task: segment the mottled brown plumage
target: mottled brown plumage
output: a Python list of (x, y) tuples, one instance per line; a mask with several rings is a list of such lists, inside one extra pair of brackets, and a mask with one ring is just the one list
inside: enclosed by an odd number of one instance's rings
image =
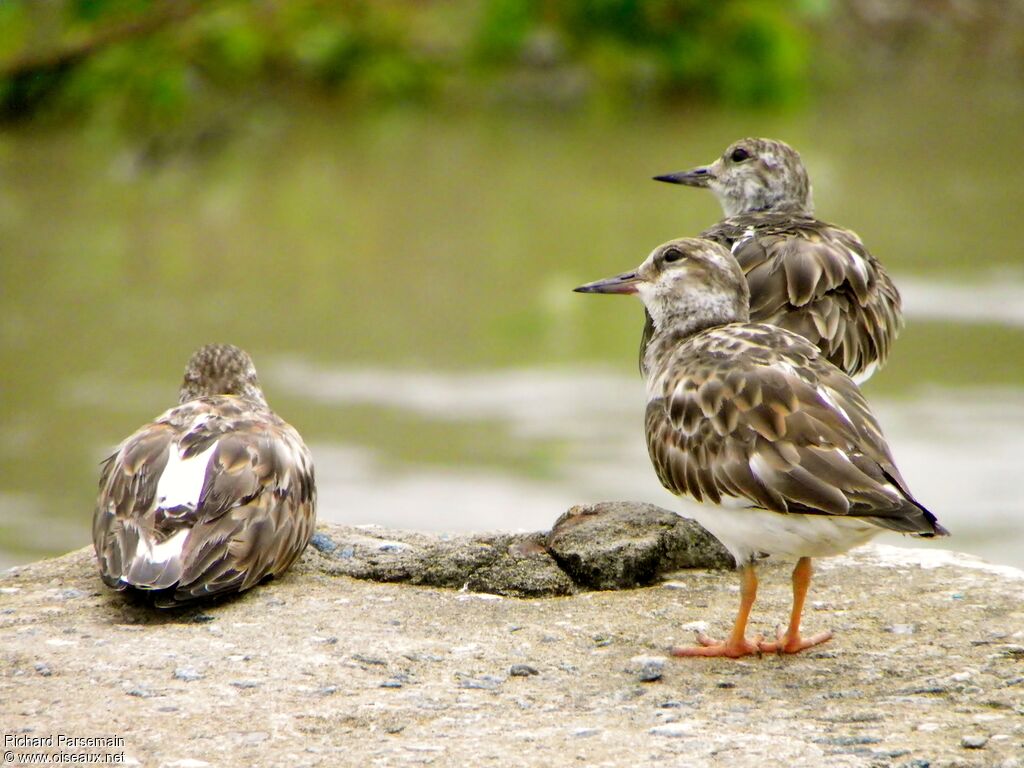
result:
[[(662, 181), (712, 189), (722, 205), (726, 218), (700, 234), (730, 249), (745, 273), (751, 291), (751, 318), (794, 331), (813, 342), (832, 363), (860, 382), (885, 363), (903, 322), (900, 296), (890, 277), (854, 232), (813, 218), (810, 184), (799, 154), (781, 141), (749, 138), (734, 143), (713, 164), (655, 178)], [(641, 359), (652, 330), (648, 321), (641, 344)]]
[[(878, 423), (855, 383), (804, 337), (774, 325), (750, 322), (748, 279), (731, 253), (709, 239), (693, 238), (672, 241), (657, 248), (636, 271), (577, 288), (584, 293), (637, 293), (645, 304), (652, 331), (643, 353), (648, 392), (646, 432), (650, 458), (663, 485), (672, 492), (707, 502), (692, 514), (730, 550), (744, 571), (742, 607), (731, 640), (679, 654), (737, 656), (762, 650), (798, 651), (829, 638), (825, 634), (801, 640), (798, 623), (810, 575), (810, 557), (839, 554), (887, 529), (928, 537), (947, 533), (932, 514), (913, 497), (893, 460)], [(794, 579), (794, 608), (787, 636), (772, 644), (745, 639), (746, 618), (757, 590), (752, 560), (760, 553), (798, 558)]]
[(200, 598), (247, 590), (267, 577), (284, 573), (302, 553), (312, 535), (315, 522), (315, 485), (312, 459), (298, 432), (268, 409), (248, 354), (228, 345), (210, 345), (195, 352), (187, 367), (179, 404), (125, 440), (104, 463), (93, 522), (93, 539), (103, 581), (116, 590), (131, 588), (151, 594), (158, 607), (170, 607)]

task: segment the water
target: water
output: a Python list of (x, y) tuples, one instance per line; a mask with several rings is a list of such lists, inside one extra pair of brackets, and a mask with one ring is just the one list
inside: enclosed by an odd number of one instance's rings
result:
[(658, 242), (698, 231), (720, 215), (710, 194), (652, 183), (649, 176), (712, 160), (732, 139), (751, 134), (785, 137), (801, 150), (810, 169), (819, 216), (857, 229), (905, 291), (909, 322), (889, 366), (866, 387), (911, 487), (955, 534), (949, 546), (1024, 567), (1024, 497), (1018, 477), (1024, 438), (1024, 258), (1014, 227), (1024, 206), (1024, 173), (1014, 160), (1024, 114), (1020, 93), (992, 83), (891, 82), (787, 115), (737, 114), (689, 109), (614, 118), (405, 112), (350, 118), (342, 107), (293, 103), (250, 120), (216, 153), (180, 155), (157, 169), (83, 131), (0, 134), (0, 566), (24, 562), (87, 544), (98, 464), (118, 440), (174, 402), (183, 364), (195, 346), (229, 340), (253, 353), (272, 406), (302, 431), (316, 456), (323, 519), (438, 530), (546, 528), (571, 503), (629, 497), (684, 509), (656, 483), (642, 439), (643, 388), (635, 369), (642, 310), (632, 299), (574, 295), (572, 286), (636, 266)]

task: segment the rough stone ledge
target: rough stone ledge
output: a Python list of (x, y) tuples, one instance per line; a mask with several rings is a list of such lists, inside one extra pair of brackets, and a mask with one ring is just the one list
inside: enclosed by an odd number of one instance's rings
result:
[[(334, 575), (323, 567), (328, 557), (313, 549), (287, 575), (232, 600), (173, 612), (151, 610), (101, 586), (90, 548), (0, 573), (0, 722), (6, 735), (122, 736), (125, 764), (176, 768), (212, 766), (464, 765), (513, 766), (587, 765), (810, 766), (921, 768), (1024, 767), (1024, 573), (948, 552), (871, 546), (820, 563), (805, 617), (807, 630), (834, 629), (833, 641), (805, 655), (737, 660), (668, 659), (669, 644), (689, 642), (698, 626), (718, 635), (728, 630), (737, 602), (737, 577), (729, 570), (686, 570), (644, 589), (582, 592), (564, 597), (515, 599), (407, 584), (386, 584)], [(752, 628), (769, 635), (789, 610), (789, 564), (766, 561)], [(321, 530), (340, 545), (335, 526)]]
[(558, 518), (550, 532), (447, 535), (442, 536), (370, 526), (320, 525), (312, 543), (315, 566), (326, 573), (384, 582), (401, 582), (518, 597), (562, 596), (586, 590), (622, 589), (651, 584), (662, 575), (685, 568), (733, 568), (734, 562), (730, 554), (697, 523), (654, 505), (628, 502), (604, 502), (574, 507)]

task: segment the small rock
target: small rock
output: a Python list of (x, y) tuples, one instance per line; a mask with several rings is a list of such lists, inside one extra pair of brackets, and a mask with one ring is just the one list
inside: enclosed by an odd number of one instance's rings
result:
[(53, 674), (51, 669), (46, 663), (42, 662), (37, 662), (34, 666), (35, 671), (41, 676), (45, 677), (49, 677)]
[(576, 738), (586, 738), (601, 734), (601, 729), (592, 727), (579, 727), (570, 730), (570, 735)]
[(659, 656), (636, 656), (630, 659), (627, 672), (636, 675), (641, 682), (652, 682), (660, 680), (663, 675), (666, 658)]
[(509, 670), (509, 675), (513, 677), (526, 677), (540, 674), (537, 669), (527, 664), (513, 664)]
[(310, 540), (310, 545), (319, 551), (329, 555), (335, 551), (338, 545), (326, 535), (321, 533), (316, 533)]
[(547, 538), (548, 549), (575, 583), (587, 588), (601, 590), (630, 588), (650, 583), (663, 574), (683, 568), (704, 567), (731, 567), (734, 561), (721, 544), (695, 522), (653, 505), (624, 502), (605, 502), (600, 504), (575, 506), (558, 518)]
[(692, 726), (685, 723), (670, 723), (661, 725), (649, 729), (648, 733), (652, 735), (673, 738), (679, 738), (689, 736), (691, 732)]
[(202, 679), (203, 675), (194, 668), (190, 667), (179, 667), (174, 670), (173, 674), (173, 678), (187, 682), (193, 682)]
[(907, 635), (914, 634), (917, 628), (912, 624), (894, 624), (884, 628), (884, 631), (890, 633), (900, 635)]
[(964, 736), (961, 740), (961, 747), (968, 749), (981, 749), (985, 747), (988, 741), (988, 737), (981, 735), (973, 735), (969, 736)]
[(384, 688), (403, 688), (403, 681), (396, 679), (390, 679), (380, 683), (379, 687)]
[(250, 680), (240, 680), (236, 681), (231, 681), (230, 684), (234, 687), (241, 689), (252, 689), (257, 688), (262, 684), (258, 681)]
[(386, 666), (388, 662), (384, 659), (359, 653), (351, 655), (353, 659), (363, 664), (377, 666)]
[(194, 623), (206, 623), (214, 621), (216, 617), (212, 615), (203, 613), (195, 614), (190, 620)]
[(504, 681), (500, 678), (489, 675), (483, 675), (479, 677), (465, 677), (460, 680), (459, 687), (468, 689), (497, 690)]

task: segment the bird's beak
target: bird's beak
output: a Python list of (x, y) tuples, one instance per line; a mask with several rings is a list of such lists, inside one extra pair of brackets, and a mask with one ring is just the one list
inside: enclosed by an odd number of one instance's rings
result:
[(710, 180), (715, 178), (710, 169), (710, 166), (700, 166), (692, 169), (653, 177), (656, 180), (664, 182), (689, 186), (694, 187), (708, 187)]
[(596, 281), (582, 285), (574, 289), (575, 292), (586, 293), (625, 294), (635, 294), (638, 290), (637, 286), (641, 279), (636, 271), (618, 275), (614, 277)]

